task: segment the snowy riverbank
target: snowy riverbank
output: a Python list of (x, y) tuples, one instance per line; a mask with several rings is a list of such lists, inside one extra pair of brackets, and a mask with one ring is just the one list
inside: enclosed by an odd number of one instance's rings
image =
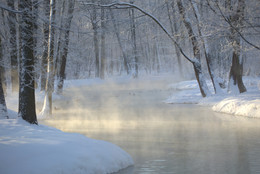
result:
[[(17, 117), (18, 97), (18, 93), (11, 93), (9, 88), (6, 100), (8, 109), (9, 119), (4, 119), (0, 120), (0, 169), (0, 173), (7, 174), (27, 173), (36, 174), (61, 174), (59, 173), (68, 174), (106, 174), (116, 172), (129, 166), (133, 165), (133, 161), (130, 155), (119, 147), (111, 143), (100, 140), (91, 139), (83, 135), (75, 133), (66, 133), (51, 127), (43, 125), (31, 125)], [(73, 87), (77, 87), (89, 85), (96, 85), (104, 82), (100, 80), (79, 80), (77, 81), (67, 81), (66, 88)], [(44, 93), (37, 90), (36, 93), (36, 99), (38, 103), (42, 102), (44, 97)], [(54, 94), (53, 97), (54, 100), (61, 100), (62, 96)], [(37, 110), (38, 114), (40, 110), (38, 106)]]
[[(30, 125), (21, 119), (17, 119), (17, 111), (18, 94), (12, 93), (7, 96), (7, 105), (9, 109), (9, 117), (14, 119), (8, 119), (0, 120), (0, 173), (8, 174), (25, 173), (35, 173), (39, 174), (44, 173), (56, 174), (61, 173), (68, 174), (86, 173), (90, 174), (95, 173), (102, 174), (115, 172), (128, 166), (133, 165), (133, 160), (127, 153), (117, 146), (104, 141), (91, 139), (79, 134), (63, 132), (57, 129), (42, 125)], [(244, 81), (247, 88), (248, 92), (241, 94), (228, 94), (224, 92), (219, 95), (213, 95), (206, 98), (202, 98), (196, 81), (184, 81), (169, 85), (168, 90), (174, 92), (165, 102), (168, 103), (190, 103), (211, 106), (214, 111), (251, 117), (256, 117), (260, 118), (260, 78), (252, 78), (246, 77)], [(128, 88), (134, 88), (140, 85), (145, 85), (152, 89), (156, 85), (160, 85), (159, 89), (163, 90), (167, 90), (164, 85), (172, 82), (171, 78), (151, 77), (153, 78), (135, 80), (128, 78), (111, 79), (104, 81), (95, 79), (89, 80), (70, 80), (65, 82), (65, 88), (80, 87), (103, 84), (110, 85), (122, 85)], [(37, 101), (40, 102), (43, 100), (43, 93), (36, 92)], [(63, 98), (54, 94), (54, 100), (60, 100)]]
[(82, 135), (74, 133), (65, 133), (57, 129), (42, 125), (31, 125), (21, 119), (5, 119), (0, 121), (0, 167), (0, 173), (7, 174), (27, 173), (36, 174), (56, 174), (60, 173), (67, 174), (97, 174), (103, 174), (116, 172), (133, 164), (133, 160), (127, 153), (117, 146), (107, 142), (99, 140), (90, 139)]
[(211, 106), (214, 111), (219, 112), (240, 116), (255, 117), (260, 118), (260, 78), (245, 77), (244, 81), (247, 88), (247, 92), (240, 94), (230, 94), (224, 91), (222, 94), (214, 95), (210, 96), (206, 98), (202, 98), (200, 94), (199, 88), (195, 80), (189, 81), (182, 81), (182, 82), (169, 85), (169, 88), (179, 92), (175, 92), (172, 96), (165, 100), (166, 103), (172, 103), (170, 104), (179, 103), (190, 103), (202, 105), (206, 105)]

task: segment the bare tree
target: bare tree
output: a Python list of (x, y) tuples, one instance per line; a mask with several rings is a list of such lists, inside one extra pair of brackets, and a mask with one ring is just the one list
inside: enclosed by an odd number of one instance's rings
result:
[[(232, 63), (229, 76), (230, 83), (229, 85), (231, 89), (232, 87), (230, 86), (237, 86), (240, 93), (246, 92), (246, 87), (245, 87), (242, 79), (243, 73), (243, 62), (241, 54), (241, 50), (240, 39), (239, 33), (232, 27), (230, 27), (230, 33), (231, 31), (230, 40), (232, 43), (233, 48)], [(237, 7), (236, 11), (230, 16), (230, 22), (232, 26), (234, 26), (240, 30), (239, 32), (241, 32), (242, 28), (241, 30), (242, 23), (244, 19), (244, 11), (246, 4), (245, 5), (245, 0), (238, 0)], [(234, 7), (232, 7), (231, 0), (227, 0), (228, 7), (232, 12)]]
[(5, 98), (3, 87), (2, 82), (2, 72), (3, 72), (2, 70), (3, 66), (2, 68), (2, 63), (1, 63), (3, 59), (2, 58), (2, 44), (1, 40), (2, 40), (0, 36), (0, 64), (1, 62), (0, 69), (0, 118), (8, 118), (6, 103)]
[[(64, 25), (64, 29), (66, 30), (64, 36), (64, 42), (63, 49), (60, 54), (61, 58), (60, 70), (58, 78), (58, 87), (57, 91), (58, 93), (62, 93), (65, 76), (65, 72), (67, 59), (68, 50), (69, 42), (70, 31), (71, 23), (73, 16), (74, 7), (75, 3), (75, 0), (69, 0), (68, 5), (68, 7), (67, 18)], [(59, 32), (64, 32), (62, 31), (61, 31)]]
[[(137, 49), (136, 36), (136, 32), (135, 15), (134, 10), (133, 8), (129, 10), (130, 23), (131, 29), (131, 41), (133, 50), (132, 61), (132, 74), (133, 78), (137, 78), (138, 76), (138, 66)], [(133, 1), (129, 2), (132, 4), (135, 2)]]
[(202, 32), (201, 26), (200, 26), (202, 22), (201, 19), (199, 11), (197, 5), (197, 3), (192, 1), (193, 0), (189, 0), (190, 3), (196, 20), (197, 29), (198, 31), (198, 35), (200, 39), (202, 47), (204, 51), (204, 53), (206, 60), (207, 66), (211, 81), (213, 85), (214, 91), (216, 93), (221, 93), (220, 85), (219, 84), (216, 77), (215, 76), (212, 69), (213, 69), (213, 64), (212, 59), (214, 59), (212, 55), (210, 53), (208, 49), (208, 46), (207, 41), (208, 40), (204, 39), (204, 36)]
[[(18, 91), (18, 66), (17, 49), (16, 31), (16, 13), (14, 13), (10, 12), (8, 17), (9, 17), (8, 23), (9, 23), (10, 38), (9, 41), (10, 45), (10, 49), (11, 67), (11, 74), (12, 90), (14, 91)], [(15, 9), (15, 7), (14, 0), (8, 0), (7, 3), (9, 8), (11, 9)]]
[[(94, 45), (95, 55), (95, 76), (96, 78), (100, 77), (99, 59), (99, 52), (98, 35), (98, 25), (97, 14), (97, 10), (95, 5), (93, 5), (92, 9), (91, 18), (91, 22), (94, 34), (93, 32), (93, 36)], [(96, 1), (92, 0), (92, 4), (93, 3)]]
[(41, 91), (44, 91), (46, 86), (47, 70), (47, 65), (48, 49), (48, 45), (49, 27), (49, 23), (48, 19), (50, 12), (50, 0), (45, 0), (44, 3), (44, 16), (46, 20), (44, 21), (43, 28), (44, 37), (43, 42), (43, 53), (41, 59)]
[(116, 19), (115, 19), (113, 11), (110, 8), (110, 14), (114, 29), (114, 31), (116, 35), (119, 46), (123, 56), (123, 61), (124, 69), (126, 70), (127, 76), (130, 72), (129, 71), (129, 64), (127, 59), (127, 55), (125, 49), (123, 47), (122, 42), (120, 36), (119, 28), (117, 24)]
[(47, 74), (45, 91), (45, 95), (43, 107), (41, 113), (41, 115), (48, 115), (46, 116), (52, 115), (52, 95), (54, 88), (54, 83), (53, 85), (54, 79), (53, 63), (54, 49), (54, 23), (56, 10), (55, 7), (55, 0), (50, 0), (50, 4), (49, 25), (48, 47), (48, 52), (47, 61), (48, 59), (47, 68)]
[(201, 51), (199, 45), (199, 43), (195, 35), (191, 24), (187, 18), (185, 9), (183, 5), (181, 0), (177, 0), (177, 4), (180, 15), (181, 13), (182, 20), (186, 28), (190, 39), (192, 44), (193, 54), (196, 61), (193, 62), (193, 64), (195, 75), (199, 85), (202, 96), (205, 97), (208, 95), (209, 91), (205, 80), (202, 76), (203, 76), (202, 72), (201, 61)]
[(34, 28), (33, 26), (35, 21), (32, 19), (34, 19), (32, 10), (33, 6), (32, 1), (22, 0), (20, 0), (19, 9), (23, 12), (20, 17), (21, 17), (20, 32), (22, 47), (21, 46), (22, 54), (21, 61), (20, 78), (19, 101), (19, 111), (18, 115), (28, 122), (32, 124), (38, 124), (37, 121), (35, 107), (35, 98), (34, 75), (34, 49), (33, 34)]
[[(106, 30), (105, 25), (105, 8), (103, 7), (101, 7), (101, 56), (100, 54), (101, 58), (101, 60), (100, 64), (101, 62), (100, 71), (100, 78), (103, 79), (105, 78), (105, 68), (106, 58), (105, 39), (105, 28)], [(102, 0), (101, 3), (104, 4), (104, 0)]]
[[(167, 9), (168, 16), (170, 25), (171, 32), (173, 36), (179, 33), (179, 29), (177, 28), (181, 28), (177, 26), (178, 22), (175, 11), (175, 2), (173, 1), (169, 4), (168, 0), (165, 0), (166, 5)], [(177, 58), (178, 65), (179, 71), (181, 76), (183, 76), (183, 70), (182, 66), (183, 66), (181, 63), (181, 54), (177, 46), (176, 45), (175, 43), (174, 45), (175, 51)], [(176, 42), (179, 43), (180, 43), (180, 38), (178, 35), (176, 38)], [(171, 16), (170, 5), (172, 10), (172, 14)], [(181, 25), (180, 22), (179, 25)]]

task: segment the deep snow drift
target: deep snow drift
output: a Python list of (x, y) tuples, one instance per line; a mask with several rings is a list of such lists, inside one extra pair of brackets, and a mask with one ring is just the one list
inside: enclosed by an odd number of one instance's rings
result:
[(133, 160), (128, 154), (117, 146), (107, 142), (99, 140), (90, 139), (82, 135), (74, 133), (65, 133), (57, 129), (41, 125), (31, 125), (21, 119), (2, 119), (0, 122), (0, 174), (16, 174), (20, 173), (29, 174), (75, 174), (99, 174), (112, 173), (129, 166), (129, 165), (133, 165)]
[[(221, 112), (240, 116), (255, 117), (260, 118), (260, 78), (245, 77), (244, 80), (245, 85), (247, 88), (247, 92), (240, 94), (230, 94), (225, 91), (224, 90), (222, 94), (214, 95), (204, 98), (202, 98), (199, 89), (197, 82), (195, 80), (189, 81), (182, 81), (182, 82), (169, 85), (169, 88), (175, 90), (174, 94), (164, 101), (167, 103), (192, 103), (196, 104), (212, 106), (212, 109), (217, 112)], [(211, 85), (211, 91), (213, 90)]]

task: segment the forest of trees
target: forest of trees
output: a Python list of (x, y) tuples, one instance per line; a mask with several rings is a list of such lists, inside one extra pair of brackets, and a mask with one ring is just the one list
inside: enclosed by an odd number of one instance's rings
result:
[(184, 79), (196, 78), (203, 98), (211, 95), (205, 80), (210, 80), (213, 85), (215, 94), (220, 93), (222, 88), (230, 92), (238, 91), (242, 93), (247, 90), (242, 77), (246, 75), (255, 76), (260, 76), (259, 68), (260, 64), (260, 15), (259, 0), (129, 0), (123, 1), (111, 0), (1, 0), (0, 5), (0, 116), (8, 118), (5, 96), (8, 89), (19, 93), (19, 102), (18, 115), (32, 124), (37, 124), (37, 120), (35, 108), (35, 88), (45, 92), (45, 96), (43, 108), (41, 114), (51, 115), (52, 109), (52, 97), (53, 91), (62, 95), (64, 79), (97, 78), (104, 79), (111, 76), (122, 76), (126, 75), (136, 78), (144, 74), (154, 74), (169, 73)]

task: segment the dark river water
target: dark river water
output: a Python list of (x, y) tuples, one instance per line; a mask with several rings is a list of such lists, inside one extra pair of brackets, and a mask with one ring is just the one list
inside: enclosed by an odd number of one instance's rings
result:
[(54, 118), (43, 122), (45, 124), (56, 127), (64, 131), (81, 133), (91, 138), (105, 140), (118, 145), (130, 154), (135, 162), (134, 166), (120, 172), (120, 174), (211, 174), (260, 174), (260, 120), (234, 116), (212, 112), (210, 108), (202, 106), (183, 104), (165, 104), (162, 101), (175, 92), (168, 90), (161, 85), (149, 84), (144, 85), (136, 84), (114, 85), (110, 84), (75, 88), (65, 91), (64, 97), (61, 100), (54, 102)]

